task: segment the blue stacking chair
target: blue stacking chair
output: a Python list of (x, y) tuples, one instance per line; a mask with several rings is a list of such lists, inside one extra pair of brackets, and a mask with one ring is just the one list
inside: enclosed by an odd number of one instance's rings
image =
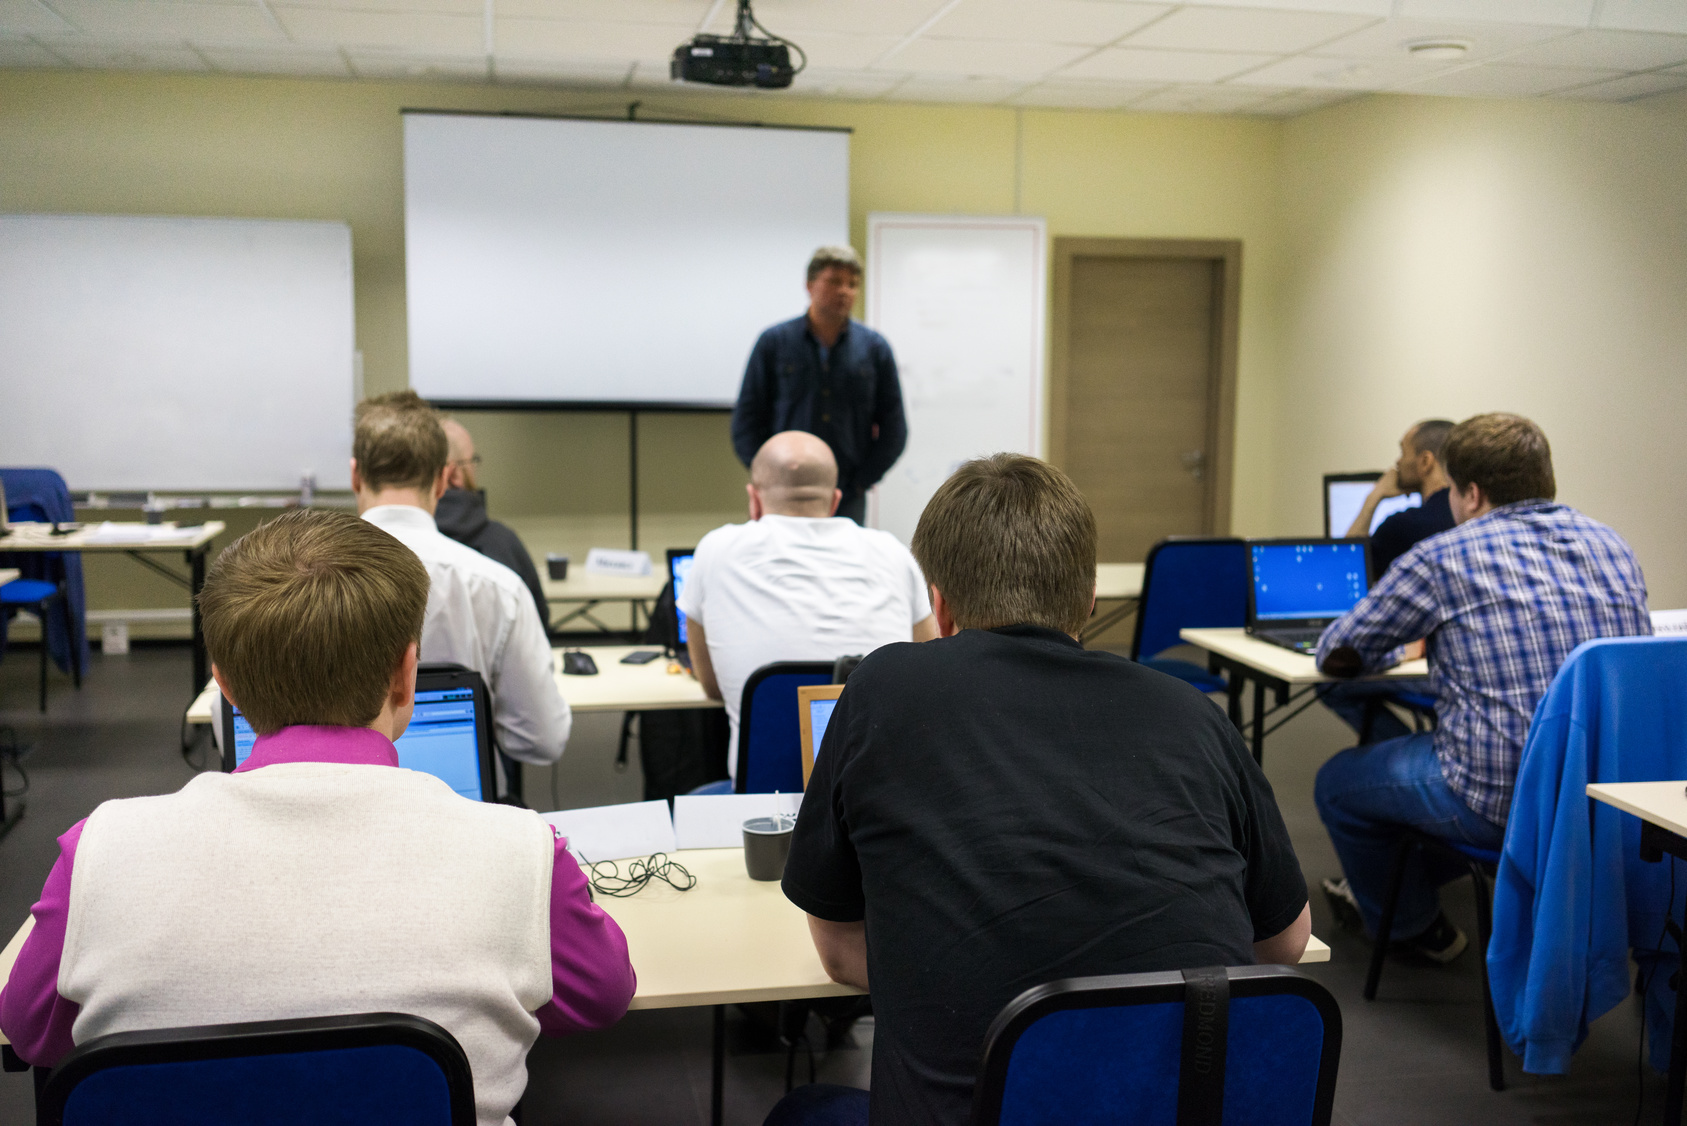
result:
[(751, 674), (744, 687), (740, 706), (735, 793), (800, 793), (803, 789), (797, 687), (833, 683), (834, 662), (807, 662), (778, 662), (763, 666)]
[[(76, 628), (71, 616), (68, 599), (62, 584), (40, 579), (20, 578), (0, 587), (0, 616), (9, 616), (20, 610), (31, 614), (38, 619), (41, 628), (39, 684), (39, 711), (47, 711), (47, 670), (50, 647), (49, 643), (50, 615), (56, 606), (63, 618), (68, 637), (76, 637)], [(70, 650), (71, 671), (74, 685), (79, 689), (81, 672), (80, 647), (72, 643)]]
[(37, 1119), (45, 1126), (351, 1126), (472, 1126), (476, 1122), (471, 1066), (452, 1034), (430, 1020), (402, 1014), (367, 1014), (118, 1033), (94, 1038), (71, 1051), (53, 1071), (41, 1094)]
[(1245, 541), (1239, 538), (1173, 538), (1160, 541), (1151, 549), (1146, 560), (1140, 604), (1130, 655), (1131, 659), (1189, 683), (1206, 693), (1225, 689), (1225, 679), (1192, 662), (1158, 657), (1166, 650), (1182, 643), (1178, 631), (1186, 628), (1246, 626), (1248, 569)]
[[(986, 1035), (984, 1057), (974, 1095), (972, 1126), (1072, 1126), (1077, 1123), (1116, 1122), (1142, 1126), (1221, 1126), (1225, 1122), (1264, 1126), (1327, 1126), (1331, 1119), (1342, 1032), (1339, 1005), (1322, 985), (1285, 966), (1250, 966), (1070, 979), (1035, 988), (1015, 999), (999, 1014)], [(1185, 1006), (1189, 996), (1202, 1002), (1192, 1009)], [(1222, 1049), (1213, 1050), (1222, 1030)]]

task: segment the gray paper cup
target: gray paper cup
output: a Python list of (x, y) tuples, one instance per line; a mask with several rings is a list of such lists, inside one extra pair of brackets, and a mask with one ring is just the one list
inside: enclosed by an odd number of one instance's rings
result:
[(788, 855), (795, 822), (791, 817), (756, 817), (743, 822), (744, 851), (747, 873), (751, 879), (761, 881), (777, 881), (781, 879)]

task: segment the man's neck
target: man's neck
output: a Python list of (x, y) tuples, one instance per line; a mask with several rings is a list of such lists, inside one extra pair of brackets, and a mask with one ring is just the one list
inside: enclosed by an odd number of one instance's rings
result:
[(808, 312), (808, 322), (810, 331), (822, 345), (829, 348), (835, 345), (848, 323), (848, 317), (833, 318), (822, 316), (812, 306)]
[(375, 507), (392, 505), (418, 508), (432, 515), (435, 511), (437, 503), (431, 491), (412, 488), (387, 487), (377, 490), (360, 490), (356, 495), (359, 516)]
[(1451, 482), (1445, 472), (1438, 465), (1425, 475), (1419, 490), (1421, 496), (1426, 499), (1450, 487)]

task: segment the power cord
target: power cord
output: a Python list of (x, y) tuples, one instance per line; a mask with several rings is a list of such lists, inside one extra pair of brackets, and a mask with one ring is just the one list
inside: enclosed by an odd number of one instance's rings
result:
[(664, 853), (656, 853), (647, 858), (630, 860), (628, 872), (624, 877), (620, 872), (618, 862), (593, 862), (585, 858), (590, 873), (589, 882), (595, 891), (613, 898), (625, 898), (636, 894), (655, 881), (663, 882), (681, 892), (688, 891), (697, 885), (697, 878), (682, 865), (672, 860)]
[(0, 762), (9, 763), (12, 768), (21, 777), (21, 786), (15, 789), (4, 789), (0, 782), (0, 794), (7, 798), (20, 797), (28, 792), (30, 787), (29, 777), (21, 763), (21, 759), (32, 748), (19, 745), (15, 730), (10, 727), (0, 727)]

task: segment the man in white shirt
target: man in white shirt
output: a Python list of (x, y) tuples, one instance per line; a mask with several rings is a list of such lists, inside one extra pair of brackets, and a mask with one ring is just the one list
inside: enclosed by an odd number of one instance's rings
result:
[(419, 655), (422, 662), (456, 662), (482, 674), (492, 698), (496, 744), (511, 759), (541, 765), (560, 759), (571, 728), (571, 713), (556, 684), (550, 642), (526, 587), (513, 570), (440, 533), (434, 521), (435, 506), (446, 488), (447, 439), (434, 409), (412, 391), (382, 395), (361, 402), (356, 410), (351, 474), (359, 515), (402, 541), (420, 558), (429, 573), (430, 587)]
[(676, 606), (687, 618), (688, 646), (694, 673), (710, 697), (723, 700), (731, 725), (729, 768), (735, 775), (740, 701), (745, 683), (756, 669), (777, 661), (826, 660), (869, 652), (886, 643), (935, 639), (937, 632), (923, 574), (906, 547), (889, 534), (834, 516), (840, 501), (836, 463), (827, 444), (810, 433), (790, 430), (770, 437), (753, 459), (748, 493), (750, 522), (720, 527), (702, 538)]

